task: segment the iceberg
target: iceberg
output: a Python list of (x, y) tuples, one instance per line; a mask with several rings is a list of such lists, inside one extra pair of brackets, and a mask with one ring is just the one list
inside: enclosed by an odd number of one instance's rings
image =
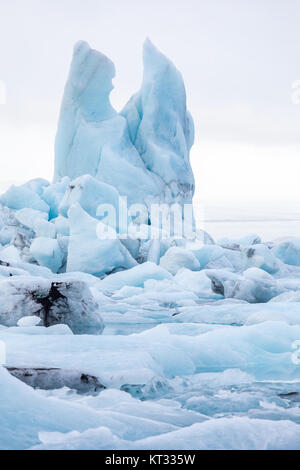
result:
[(131, 140), (145, 164), (146, 168), (159, 177), (163, 186), (169, 187), (168, 194), (162, 186), (165, 195), (164, 200), (171, 201), (191, 203), (194, 191), (194, 180), (189, 161), (189, 152), (194, 142), (194, 133), (193, 120), (186, 108), (186, 97), (184, 84), (181, 74), (174, 66), (171, 61), (156, 49), (149, 39), (144, 43), (144, 75), (141, 90), (131, 98), (121, 113), (127, 119)]
[[(112, 80), (115, 75), (115, 68), (112, 62), (102, 54), (90, 48), (86, 42), (80, 42), (75, 47), (69, 77), (65, 88), (55, 145), (55, 172), (54, 181), (59, 182), (61, 178), (68, 177), (72, 180), (85, 175), (89, 175), (112, 187), (107, 193), (108, 198), (106, 202), (110, 202), (109, 194), (115, 189), (121, 196), (127, 196), (129, 204), (140, 203), (149, 205), (154, 202), (181, 203), (191, 203), (194, 190), (194, 180), (189, 161), (189, 152), (194, 140), (193, 121), (186, 108), (186, 98), (184, 85), (181, 75), (172, 63), (147, 40), (144, 46), (144, 76), (141, 90), (131, 98), (120, 114), (115, 111), (110, 103), (109, 96), (113, 87)], [(99, 192), (103, 196), (103, 192), (100, 187)]]

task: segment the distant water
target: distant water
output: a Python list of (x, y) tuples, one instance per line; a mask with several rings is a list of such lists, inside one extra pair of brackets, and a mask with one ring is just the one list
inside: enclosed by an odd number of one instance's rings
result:
[(238, 238), (254, 232), (259, 235), (263, 241), (271, 241), (282, 238), (289, 237), (300, 237), (300, 202), (296, 201), (288, 202), (269, 202), (237, 204), (223, 204), (211, 206), (207, 205), (198, 210), (196, 205), (196, 216), (198, 228), (202, 228), (212, 235), (216, 240), (221, 237)]

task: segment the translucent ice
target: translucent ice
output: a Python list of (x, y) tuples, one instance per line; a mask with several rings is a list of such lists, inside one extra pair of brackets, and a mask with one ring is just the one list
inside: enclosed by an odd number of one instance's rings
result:
[(97, 209), (100, 204), (110, 204), (117, 208), (119, 201), (119, 193), (115, 188), (96, 179), (89, 175), (84, 175), (72, 181), (68, 186), (65, 194), (60, 204), (59, 208), (60, 214), (67, 217), (68, 211), (72, 204), (79, 203), (82, 208), (89, 214), (94, 217), (97, 215)]
[(179, 247), (171, 247), (166, 253), (160, 260), (160, 266), (162, 267), (174, 275), (182, 268), (186, 268), (192, 270), (200, 270), (200, 264), (193, 252)]
[(38, 263), (42, 266), (48, 267), (50, 269), (55, 273), (57, 272), (62, 265), (63, 259), (63, 254), (58, 243), (57, 239), (43, 237), (39, 237), (34, 239), (34, 240), (30, 247), (30, 251), (33, 256)]
[(22, 186), (16, 186), (12, 185), (5, 193), (0, 196), (0, 202), (6, 206), (12, 209), (17, 209), (30, 208), (44, 212), (49, 213), (49, 206), (41, 199), (39, 195), (24, 185)]
[(243, 256), (244, 269), (247, 269), (249, 267), (257, 267), (262, 269), (271, 274), (277, 272), (280, 268), (281, 262), (275, 256), (272, 250), (271, 250), (265, 245), (261, 244), (257, 244), (250, 247), (243, 248), (242, 252)]
[(144, 77), (141, 91), (130, 100), (120, 115), (112, 107), (109, 100), (115, 69), (113, 63), (102, 54), (90, 48), (87, 43), (81, 42), (76, 45), (62, 104), (56, 140), (55, 165), (55, 182), (66, 175), (72, 179), (88, 174), (116, 188), (121, 196), (127, 196), (130, 204), (137, 202), (148, 204), (155, 201), (178, 202), (191, 202), (194, 190), (194, 180), (189, 161), (189, 151), (193, 143), (193, 121), (186, 109), (185, 89), (181, 75), (170, 61), (153, 46), (149, 39), (144, 45)]
[(145, 281), (149, 279), (156, 279), (158, 280), (169, 279), (173, 278), (169, 272), (153, 263), (147, 262), (137, 266), (131, 269), (126, 271), (113, 274), (101, 281), (100, 286), (101, 290), (105, 290), (110, 291), (118, 290), (125, 286), (132, 286), (139, 287), (144, 286)]
[(272, 253), (283, 262), (287, 264), (296, 266), (300, 266), (300, 239), (291, 239), (278, 244), (272, 249)]
[(142, 158), (147, 168), (160, 177), (163, 183), (170, 187), (170, 199), (174, 198), (179, 201), (191, 202), (194, 190), (194, 181), (192, 172), (189, 162), (189, 152), (194, 140), (194, 134), (193, 121), (186, 108), (186, 95), (182, 76), (169, 59), (157, 50), (150, 40), (146, 40), (144, 47), (144, 75), (141, 90), (131, 98), (122, 112), (127, 120), (131, 139)]
[(57, 217), (59, 212), (59, 206), (62, 199), (66, 191), (68, 185), (70, 181), (70, 177), (64, 177), (58, 182), (52, 184), (44, 189), (41, 198), (49, 205), (50, 209), (49, 215), (51, 219)]
[(33, 230), (38, 220), (42, 220), (47, 221), (48, 217), (47, 213), (33, 209), (29, 208), (24, 208), (17, 211), (16, 210), (15, 216), (18, 221), (23, 225)]
[(96, 275), (102, 275), (115, 269), (120, 268), (124, 269), (133, 267), (137, 264), (130, 254), (120, 241), (116, 238), (101, 239), (98, 237), (97, 226), (101, 223), (86, 213), (78, 203), (72, 206), (69, 211), (70, 227), (70, 239), (68, 249), (67, 272), (80, 271)]

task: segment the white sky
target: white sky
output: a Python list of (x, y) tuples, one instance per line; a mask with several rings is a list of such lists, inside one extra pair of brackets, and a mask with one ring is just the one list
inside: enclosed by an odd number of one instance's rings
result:
[(129, 98), (140, 86), (142, 74), (142, 43), (147, 36), (172, 60), (182, 73), (186, 84), (189, 108), (195, 120), (196, 140), (191, 157), (197, 185), (197, 196), (206, 202), (300, 200), (299, 182), (300, 176), (300, 134), (299, 129), (300, 105), (293, 104), (291, 97), (293, 81), (300, 79), (300, 0), (64, 0), (0, 0), (0, 80), (5, 82), (7, 90), (7, 104), (0, 107), (0, 189), (12, 182), (20, 182), (38, 176), (52, 179), (54, 155), (54, 140), (60, 103), (74, 45), (77, 40), (84, 39), (113, 60), (117, 71), (112, 99), (113, 104), (119, 111)]

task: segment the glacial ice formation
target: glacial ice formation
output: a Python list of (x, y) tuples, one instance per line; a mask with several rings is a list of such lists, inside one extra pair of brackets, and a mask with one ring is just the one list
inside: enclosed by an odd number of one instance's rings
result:
[[(144, 49), (144, 76), (140, 91), (133, 96), (119, 115), (112, 107), (109, 100), (115, 69), (111, 61), (82, 42), (76, 46), (63, 100), (56, 141), (54, 183), (37, 178), (18, 187), (14, 185), (0, 197), (0, 449), (300, 449), (300, 239), (262, 240), (256, 233), (237, 239), (222, 238), (216, 242), (201, 226), (192, 237), (179, 237), (163, 232), (163, 237), (153, 237), (157, 229), (149, 211), (151, 203), (188, 203), (192, 201), (194, 182), (189, 162), (189, 151), (193, 142), (193, 121), (186, 108), (185, 90), (181, 76), (172, 63), (147, 40)], [(126, 196), (130, 203), (146, 203), (146, 210), (120, 217), (120, 197)], [(103, 209), (109, 205), (116, 209), (116, 221), (109, 219)]]
[(89, 47), (87, 43), (81, 42), (75, 46), (69, 77), (66, 86), (61, 109), (55, 148), (55, 182), (67, 176), (72, 180), (88, 174), (113, 188), (104, 187), (98, 191), (101, 197), (108, 197), (107, 202), (111, 201), (109, 194), (115, 189), (122, 196), (127, 196), (129, 204), (138, 203), (168, 202), (191, 203), (194, 190), (194, 180), (189, 161), (189, 152), (194, 140), (193, 121), (186, 108), (185, 88), (181, 75), (172, 63), (147, 40), (144, 46), (144, 77), (140, 92), (133, 96), (119, 115), (109, 102), (109, 96), (113, 87), (112, 80), (115, 74), (115, 67), (108, 58)]

